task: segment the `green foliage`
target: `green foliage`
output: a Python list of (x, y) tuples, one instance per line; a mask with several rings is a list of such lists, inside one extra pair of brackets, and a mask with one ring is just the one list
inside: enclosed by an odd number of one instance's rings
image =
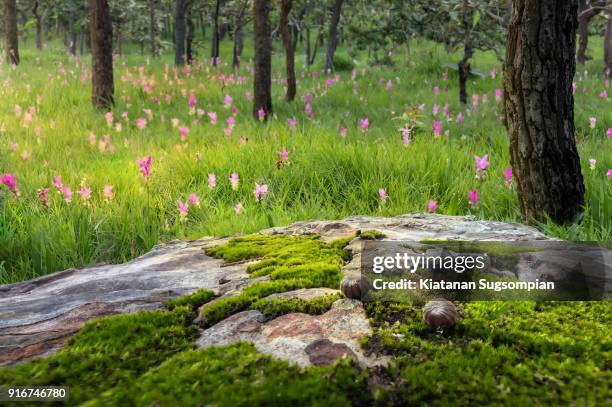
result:
[(338, 288), (341, 278), (341, 267), (348, 258), (348, 254), (340, 248), (324, 242), (317, 236), (252, 235), (232, 239), (227, 244), (208, 249), (207, 254), (220, 258), (228, 262), (244, 261), (254, 259), (262, 260), (247, 267), (247, 271), (253, 277), (269, 276), (270, 280), (256, 282), (246, 286), (241, 294), (217, 300), (201, 308), (200, 317), (204, 325), (211, 325), (232, 314), (249, 308), (258, 300), (271, 294), (302, 288), (310, 288), (319, 287)]
[(363, 240), (380, 240), (385, 238), (386, 236), (385, 234), (377, 230), (364, 230), (366, 231), (362, 231), (359, 235), (359, 238)]
[(177, 307), (183, 306), (187, 306), (194, 309), (211, 300), (215, 297), (215, 293), (213, 291), (206, 289), (199, 289), (193, 293), (182, 296), (175, 299), (170, 299), (165, 303), (165, 307), (169, 310), (173, 310)]
[(284, 298), (260, 299), (254, 302), (251, 306), (252, 309), (258, 309), (266, 318), (275, 318), (281, 315), (292, 313), (304, 313), (312, 315), (319, 315), (324, 313), (329, 310), (334, 302), (342, 298), (339, 293), (334, 295), (327, 295), (309, 300), (305, 300), (297, 298)]
[(334, 71), (351, 71), (355, 66), (353, 60), (347, 55), (340, 53), (335, 53), (333, 60)]

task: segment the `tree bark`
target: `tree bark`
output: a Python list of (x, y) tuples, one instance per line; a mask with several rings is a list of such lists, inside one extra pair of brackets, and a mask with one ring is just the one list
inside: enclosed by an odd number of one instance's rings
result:
[(243, 27), (245, 23), (244, 20), (244, 9), (240, 9), (237, 14), (235, 24), (234, 31), (234, 35), (233, 58), (232, 63), (233, 69), (238, 69), (240, 65), (240, 61), (243, 49), (244, 43), (244, 32)]
[(92, 58), (92, 101), (95, 108), (107, 110), (110, 109), (114, 102), (114, 88), (113, 67), (112, 24), (110, 12), (107, 0), (89, 0), (90, 26), (90, 34)]
[(279, 22), (279, 29), (285, 50), (286, 56), (287, 89), (286, 96), (286, 101), (290, 102), (294, 100), (296, 93), (295, 55), (294, 45), (289, 27), (289, 16), (292, 6), (292, 0), (281, 0), (281, 10)]
[(187, 63), (191, 63), (194, 59), (192, 47), (195, 34), (194, 33), (194, 26), (192, 12), (192, 5), (189, 1), (187, 5), (186, 18), (186, 25), (187, 29), (186, 38), (186, 53)]
[(326, 56), (325, 70), (329, 72), (334, 70), (333, 59), (334, 55), (337, 45), (337, 28), (340, 20), (343, 3), (344, 0), (335, 0), (334, 5), (332, 10), (332, 14), (330, 22), (328, 45)]
[(36, 48), (41, 51), (42, 47), (42, 16), (39, 11), (40, 0), (33, 0), (32, 13), (35, 19), (36, 29), (36, 34), (35, 38)]
[(608, 77), (612, 74), (612, 13), (608, 18), (607, 23), (604, 42), (604, 56), (605, 72)]
[(70, 7), (68, 18), (69, 44), (69, 51), (71, 55), (76, 55), (77, 43), (77, 36), (75, 20), (77, 19), (76, 5), (72, 3), (68, 6)]
[(20, 61), (19, 55), (18, 44), (17, 12), (16, 7), (16, 0), (4, 0), (4, 5), (5, 35), (8, 61), (12, 64), (18, 65)]
[(219, 14), (220, 14), (221, 0), (216, 0), (215, 7), (215, 11), (213, 17), (213, 31), (211, 41), (211, 62), (212, 66), (216, 66), (220, 53), (219, 51), (220, 41)]
[(186, 0), (175, 0), (175, 20), (174, 37), (175, 59), (175, 65), (180, 66), (184, 65), (185, 61), (185, 45), (186, 27), (185, 18)]
[(510, 140), (510, 159), (517, 184), (518, 194), (523, 217), (530, 223), (546, 221), (547, 216), (556, 223), (572, 222), (581, 214), (584, 201), (584, 186), (575, 139), (572, 83), (576, 68), (575, 56), (578, 0), (515, 0), (507, 38), (507, 52), (504, 69), (504, 99), (506, 119)]
[(262, 108), (265, 114), (264, 118), (266, 121), (272, 113), (271, 82), (271, 33), (269, 17), (271, 7), (268, 0), (254, 0), (253, 9), (254, 59), (254, 65), (255, 69), (254, 76), (254, 83), (253, 116), (259, 119), (259, 110)]
[(605, 7), (605, 1), (596, 1), (590, 2), (586, 0), (579, 0), (579, 9), (578, 28), (579, 40), (578, 49), (576, 57), (578, 64), (583, 65), (587, 59), (588, 39), (589, 41), (588, 25), (591, 19), (600, 13), (602, 7)]
[(157, 0), (149, 0), (149, 39), (151, 52), (152, 56), (157, 56), (157, 20), (155, 11), (157, 6)]
[(471, 67), (469, 62), (473, 55), (474, 51), (471, 36), (471, 15), (469, 7), (469, 0), (463, 0), (462, 5), (462, 23), (464, 31), (464, 54), (458, 65), (460, 92), (459, 96), (461, 104), (467, 104), (468, 97), (467, 88), (467, 82), (469, 78)]

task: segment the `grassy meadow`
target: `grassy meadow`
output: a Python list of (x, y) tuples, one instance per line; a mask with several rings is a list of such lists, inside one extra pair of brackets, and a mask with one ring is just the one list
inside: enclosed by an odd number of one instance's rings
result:
[[(369, 67), (364, 54), (351, 65), (345, 49), (338, 50), (343, 69), (330, 76), (323, 73), (319, 62), (309, 70), (303, 66), (302, 49), (298, 49), (298, 96), (292, 104), (284, 101), (284, 56), (277, 42), (273, 62), (274, 117), (267, 123), (260, 123), (251, 116), (252, 68), (248, 44), (240, 71), (231, 70), (231, 43), (222, 43), (221, 65), (213, 69), (203, 55), (189, 68), (176, 70), (169, 54), (157, 59), (135, 52), (115, 57), (116, 102), (112, 118), (91, 109), (90, 57), (69, 57), (61, 44), (51, 44), (39, 54), (29, 43), (22, 51), (22, 64), (14, 70), (4, 62), (0, 69), (0, 174), (14, 174), (20, 194), (0, 186), (0, 284), (11, 283), (69, 268), (102, 262), (122, 262), (143, 253), (162, 241), (249, 232), (311, 218), (339, 218), (357, 214), (387, 216), (427, 211), (430, 199), (437, 202), (436, 212), (512, 222), (521, 221), (515, 187), (503, 177), (509, 162), (507, 134), (502, 122), (502, 103), (494, 97), (502, 85), (502, 66), (492, 53), (477, 53), (472, 66), (484, 74), (469, 82), (470, 97), (477, 95), (467, 107), (459, 105), (457, 73), (444, 64), (457, 62), (456, 56), (447, 55), (441, 47), (423, 40), (396, 54), (394, 67)], [(612, 166), (612, 139), (606, 134), (612, 126), (612, 102), (602, 94), (606, 89), (601, 65), (602, 39), (593, 37), (590, 48), (594, 58), (576, 76), (575, 124), (587, 191), (585, 214), (580, 224), (570, 226), (538, 225), (546, 233), (566, 239), (612, 241), (612, 181), (607, 173)], [(474, 157), (487, 154), (490, 162), (485, 177), (476, 178)], [(136, 161), (151, 156), (150, 175), (146, 177)], [(268, 186), (267, 193), (256, 200), (256, 184)], [(467, 194), (476, 188), (480, 202), (471, 205)], [(400, 129), (412, 126), (409, 140)], [(434, 134), (435, 121), (440, 121), (440, 136)]]

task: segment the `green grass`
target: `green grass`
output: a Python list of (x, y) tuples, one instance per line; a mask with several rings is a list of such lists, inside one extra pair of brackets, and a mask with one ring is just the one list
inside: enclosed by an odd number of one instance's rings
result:
[[(4, 186), (0, 190), (0, 283), (11, 283), (72, 267), (104, 262), (122, 262), (148, 251), (154, 244), (172, 239), (254, 232), (265, 227), (313, 218), (336, 219), (355, 214), (389, 216), (426, 210), (428, 199), (437, 200), (440, 213), (516, 222), (520, 220), (516, 190), (505, 186), (501, 171), (509, 166), (507, 134), (500, 120), (501, 106), (494, 101), (494, 90), (501, 87), (501, 77), (477, 79), (469, 83), (470, 94), (487, 94), (490, 101), (469, 113), (459, 104), (456, 73), (450, 70), (447, 82), (442, 79), (443, 64), (457, 60), (429, 42), (415, 40), (406, 63), (406, 53), (398, 52), (394, 67), (369, 68), (364, 58), (356, 63), (359, 94), (355, 96), (350, 72), (340, 71), (340, 81), (327, 88), (322, 72), (314, 80), (298, 56), (299, 95), (292, 105), (283, 101), (283, 86), (273, 83), (275, 117), (266, 125), (253, 121), (245, 92), (252, 89), (247, 63), (236, 75), (247, 77), (246, 84), (220, 82), (219, 75), (232, 73), (225, 63), (217, 72), (206, 65), (193, 68), (189, 77), (179, 72), (180, 85), (174, 77), (169, 54), (157, 60), (134, 54), (116, 58), (116, 104), (114, 116), (123, 126), (121, 133), (107, 127), (103, 115), (92, 111), (90, 104), (89, 58), (68, 58), (61, 46), (53, 45), (39, 55), (31, 48), (22, 49), (23, 63), (14, 71), (2, 65), (0, 97), (0, 173), (15, 173), (22, 196), (14, 197)], [(543, 230), (555, 236), (578, 240), (612, 241), (612, 188), (605, 171), (612, 167), (611, 141), (606, 138), (606, 127), (612, 127), (611, 102), (597, 98), (602, 89), (600, 39), (594, 38), (590, 46), (595, 59), (587, 65), (589, 77), (577, 76), (576, 111), (577, 139), (587, 188), (585, 217), (580, 225), (566, 226), (542, 225)], [(442, 125), (450, 134), (435, 140), (432, 133), (432, 105), (448, 103), (453, 115), (462, 110), (466, 121)], [(399, 118), (407, 107), (426, 105), (410, 146), (404, 147), (399, 129), (405, 124)], [(195, 125), (186, 105), (188, 91), (194, 89), (198, 107), (219, 114), (219, 124), (212, 125), (206, 115)], [(231, 111), (223, 107), (224, 95), (231, 95), (238, 110), (234, 134), (225, 137), (222, 130)], [(474, 180), (474, 155), (489, 154), (491, 164), (486, 181)], [(191, 192), (200, 195), (200, 208), (191, 204), (186, 222), (180, 221), (176, 200), (185, 201)], [(491, 53), (478, 53), (472, 65), (486, 73), (494, 66), (501, 68)], [(72, 202), (67, 203), (51, 185), (56, 174), (75, 192)], [(152, 177), (145, 183), (134, 160), (152, 155)], [(37, 108), (30, 127), (23, 127), (23, 115), (15, 117), (15, 105)], [(281, 48), (277, 46), (273, 62), (275, 79), (283, 76), (284, 66)], [(180, 141), (178, 129), (171, 126), (172, 117), (191, 130), (187, 144)], [(482, 201), (477, 210), (469, 207), (467, 192), (477, 187)], [(305, 93), (313, 93), (314, 119), (308, 119), (304, 113)], [(254, 199), (255, 183), (269, 185), (269, 194), (259, 203)], [(93, 192), (86, 207), (76, 191), (83, 181)], [(151, 109), (153, 116), (144, 130), (136, 129), (135, 119), (146, 116), (142, 109)], [(49, 187), (49, 209), (43, 208), (37, 198), (37, 189)], [(107, 133), (116, 153), (101, 152), (97, 144)], [(114, 199), (106, 204), (101, 193), (104, 185), (113, 185)], [(282, 147), (288, 149), (290, 165), (276, 167)], [(233, 171), (241, 177), (237, 190), (232, 190), (228, 178)], [(367, 134), (359, 130), (359, 119), (368, 116), (371, 125)], [(389, 196), (385, 205), (379, 202), (378, 190), (383, 187)], [(208, 173), (217, 175), (217, 187), (208, 189)], [(381, 78), (395, 83), (389, 92), (378, 82)], [(597, 116), (597, 128), (590, 130), (588, 117)], [(295, 116), (298, 127), (293, 131), (286, 122)], [(239, 201), (245, 208), (238, 216), (233, 209)], [(597, 159), (596, 170), (589, 170), (588, 159)], [(89, 144), (89, 132), (96, 134), (96, 145)], [(437, 97), (431, 92), (435, 84), (442, 89)], [(149, 95), (143, 88), (143, 82), (153, 86)], [(129, 124), (121, 119), (121, 112), (128, 112)], [(349, 128), (346, 137), (340, 135), (339, 127)], [(230, 55), (228, 42), (224, 44), (223, 55)], [(35, 130), (38, 126), (42, 134), (38, 143)], [(24, 150), (31, 154), (25, 160), (20, 157)], [(152, 96), (159, 97), (159, 104), (152, 103)]]

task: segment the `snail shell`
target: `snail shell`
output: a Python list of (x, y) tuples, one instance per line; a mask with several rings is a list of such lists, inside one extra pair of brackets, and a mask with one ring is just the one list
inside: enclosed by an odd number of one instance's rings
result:
[(343, 295), (348, 298), (361, 300), (364, 293), (365, 295), (365, 285), (363, 288), (361, 281), (356, 279), (347, 278), (341, 282), (340, 289)]
[(457, 307), (451, 302), (444, 299), (437, 299), (428, 302), (423, 309), (423, 320), (429, 325), (435, 328), (451, 328), (459, 319), (459, 313)]

